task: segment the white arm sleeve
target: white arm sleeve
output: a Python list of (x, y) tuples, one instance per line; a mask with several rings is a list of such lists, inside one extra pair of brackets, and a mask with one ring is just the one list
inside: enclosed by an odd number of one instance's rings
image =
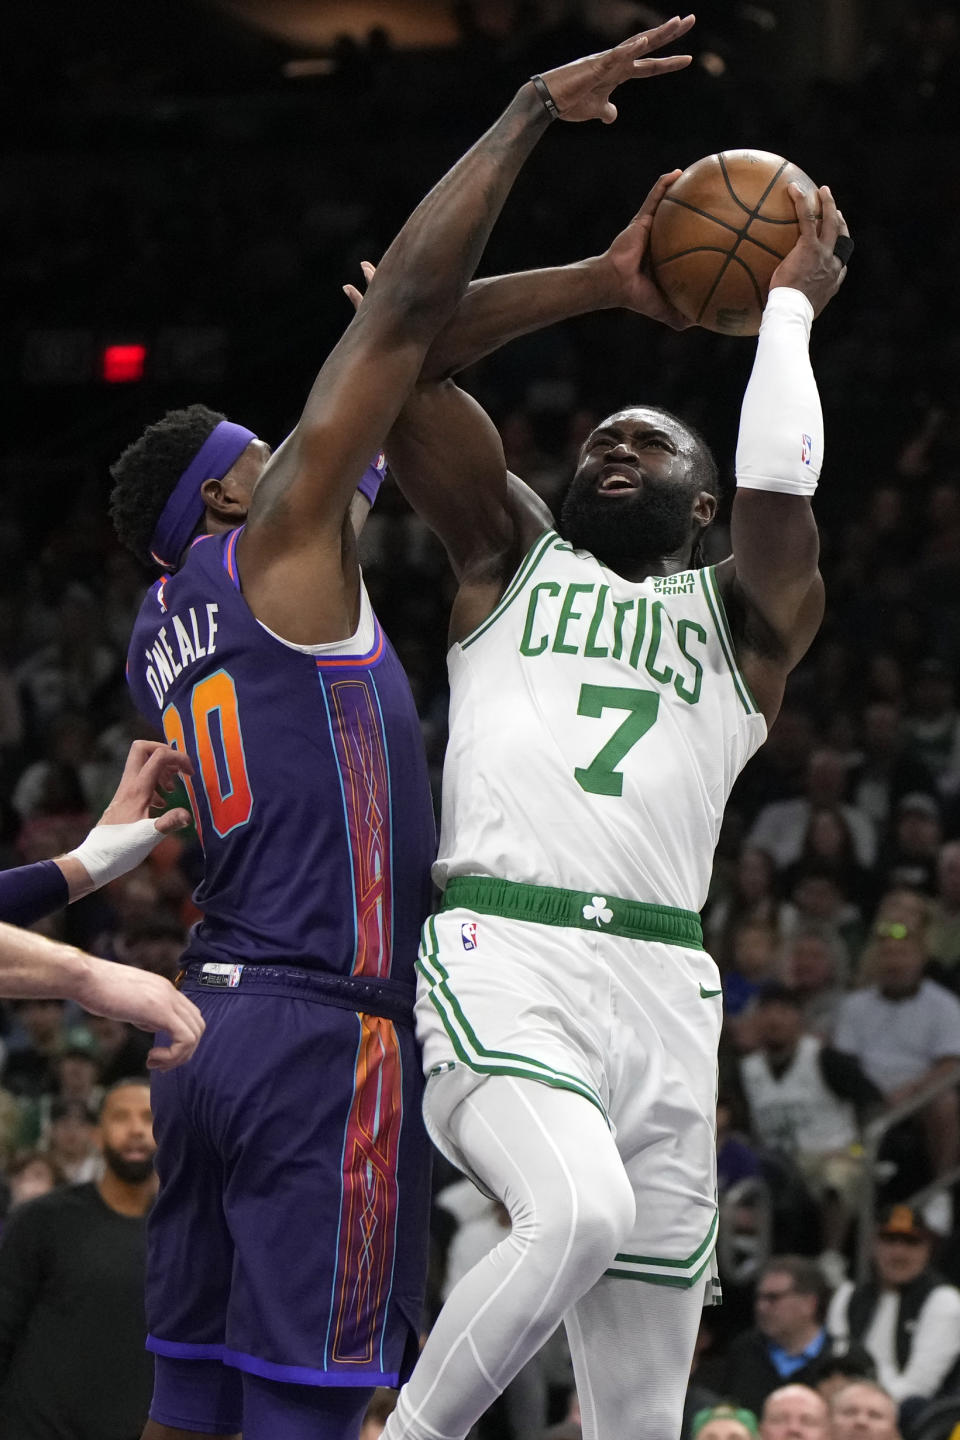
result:
[(814, 312), (808, 299), (798, 290), (779, 286), (771, 291), (763, 314), (753, 369), (743, 400), (736, 457), (736, 480), (739, 487), (812, 497), (819, 477), (823, 454), (823, 421), (820, 399), (809, 358), (809, 341)]

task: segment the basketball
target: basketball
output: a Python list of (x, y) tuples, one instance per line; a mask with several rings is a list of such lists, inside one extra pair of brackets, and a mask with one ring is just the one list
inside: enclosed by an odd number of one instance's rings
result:
[(660, 290), (686, 318), (712, 331), (730, 335), (757, 335), (772, 273), (799, 238), (795, 206), (786, 186), (793, 181), (816, 194), (816, 209), (820, 214), (820, 199), (810, 178), (786, 159), (762, 150), (740, 149), (707, 156), (685, 169), (657, 207), (648, 244), (653, 276)]

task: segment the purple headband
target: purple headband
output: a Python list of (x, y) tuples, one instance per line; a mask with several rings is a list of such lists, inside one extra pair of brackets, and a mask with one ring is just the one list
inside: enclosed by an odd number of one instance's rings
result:
[(212, 431), (183, 472), (165, 504), (151, 538), (150, 547), (153, 559), (165, 569), (175, 569), (186, 546), (204, 513), (205, 505), (200, 492), (202, 483), (209, 478), (222, 479), (251, 442), (257, 438), (254, 432), (228, 421), (222, 421)]
[(358, 483), (357, 490), (367, 498), (371, 506), (373, 505), (379, 490), (385, 478), (387, 466), (386, 458), (384, 452), (380, 451), (367, 467)]

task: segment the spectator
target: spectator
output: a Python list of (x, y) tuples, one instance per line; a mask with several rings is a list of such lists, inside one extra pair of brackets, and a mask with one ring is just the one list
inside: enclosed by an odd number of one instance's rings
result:
[(56, 1058), (62, 1049), (66, 1035), (64, 1022), (65, 1001), (57, 999), (45, 998), (22, 1001), (15, 1007), (15, 1014), (27, 1038), (27, 1043), (20, 1048), (11, 1049), (3, 1071), (2, 1085), (18, 1097), (35, 1098), (56, 1090)]
[(762, 991), (756, 1006), (755, 1026), (761, 1048), (741, 1060), (741, 1081), (750, 1114), (752, 1132), (764, 1147), (785, 1154), (797, 1165), (818, 1205), (821, 1225), (821, 1267), (833, 1285), (845, 1275), (844, 1249), (862, 1185), (862, 1157), (857, 1153), (860, 1139), (857, 1108), (880, 1104), (882, 1097), (851, 1056), (833, 1050), (804, 1029), (802, 1011), (797, 997), (783, 985), (772, 985)]
[(825, 936), (842, 949), (844, 959), (837, 978), (845, 978), (852, 972), (854, 958), (860, 954), (865, 938), (865, 928), (861, 908), (848, 898), (835, 873), (821, 865), (809, 864), (792, 868), (788, 902), (783, 909), (783, 935), (786, 940), (800, 932), (817, 932)]
[(934, 1238), (918, 1212), (904, 1205), (895, 1205), (876, 1227), (873, 1251), (874, 1275), (864, 1284), (843, 1283), (832, 1298), (827, 1315), (828, 1330), (841, 1348), (846, 1342), (862, 1345), (875, 1362), (878, 1380), (901, 1407), (904, 1401), (932, 1398), (952, 1382), (960, 1360), (960, 1291), (945, 1282), (931, 1265)]
[[(877, 983), (845, 997), (838, 1013), (833, 1042), (836, 1049), (856, 1057), (890, 1109), (911, 1098), (942, 1075), (949, 1073), (960, 1059), (960, 1001), (938, 983), (923, 978), (926, 956), (922, 934), (903, 922), (877, 920), (871, 960)], [(920, 1114), (928, 1160), (934, 1177), (948, 1173), (960, 1157), (960, 1118), (957, 1091), (951, 1086), (929, 1101)], [(942, 1234), (950, 1229), (949, 1197), (941, 1192), (933, 1201), (927, 1215)]]
[(11, 1162), (7, 1170), (9, 1193), (8, 1211), (22, 1204), (46, 1194), (65, 1183), (65, 1178), (48, 1152), (34, 1151), (23, 1152)]
[(96, 1115), (82, 1100), (54, 1099), (51, 1105), (46, 1147), (51, 1159), (71, 1184), (86, 1183), (99, 1177), (101, 1167), (96, 1138)]
[(132, 1440), (145, 1421), (152, 1388), (152, 1363), (144, 1348), (146, 1333), (143, 1301), (146, 1217), (156, 1191), (149, 1089), (144, 1081), (126, 1081), (110, 1090), (104, 1099), (98, 1131), (106, 1169), (100, 1182), (62, 1188), (15, 1209), (0, 1240), (0, 1434), (14, 1440), (47, 1440), (52, 1434), (78, 1440)]
[(868, 872), (859, 861), (853, 831), (844, 808), (838, 805), (816, 807), (811, 810), (803, 839), (802, 852), (796, 866), (790, 867), (787, 876), (788, 886), (794, 874), (807, 872), (812, 869), (818, 873), (832, 875), (839, 889), (847, 899), (857, 904), (861, 904), (866, 893)]
[(755, 998), (763, 985), (776, 977), (778, 950), (778, 937), (769, 925), (747, 920), (737, 928), (733, 935), (730, 968), (722, 975), (725, 1015), (731, 1018), (740, 1016)]
[(800, 860), (811, 815), (815, 810), (839, 808), (851, 832), (856, 862), (868, 869), (875, 861), (877, 841), (875, 828), (870, 818), (845, 801), (848, 776), (845, 758), (837, 750), (821, 749), (813, 752), (807, 764), (804, 795), (795, 799), (771, 802), (761, 809), (749, 833), (748, 842), (751, 846), (767, 850), (781, 871)]
[[(728, 1351), (722, 1391), (759, 1414), (766, 1401), (789, 1379), (791, 1390), (816, 1384), (836, 1349), (823, 1321), (828, 1291), (827, 1282), (815, 1262), (799, 1256), (788, 1255), (771, 1258), (760, 1273), (755, 1294), (755, 1327), (735, 1338)], [(790, 1430), (779, 1430), (781, 1419), (772, 1420), (772, 1430), (765, 1425), (768, 1417), (765, 1408), (760, 1433), (767, 1440), (776, 1440)], [(814, 1414), (826, 1413), (826, 1407), (812, 1391), (817, 1404), (804, 1400)], [(801, 1402), (795, 1395), (784, 1408), (792, 1411)]]
[(718, 1404), (708, 1408), (702, 1409), (693, 1416), (690, 1429), (690, 1440), (756, 1440), (758, 1433), (758, 1421), (752, 1411), (727, 1404)]
[(850, 791), (852, 803), (872, 820), (879, 831), (884, 830), (894, 814), (899, 801), (910, 792), (932, 793), (935, 787), (934, 779), (923, 762), (908, 751), (908, 735), (898, 707), (890, 702), (877, 700), (866, 706), (863, 713), (862, 750), (860, 757), (850, 776)]
[(906, 723), (909, 736), (910, 753), (924, 765), (939, 785), (949, 785), (960, 773), (960, 714), (956, 707), (954, 678), (945, 663), (937, 657), (929, 657), (919, 663), (914, 674), (911, 692), (913, 705)]
[(960, 841), (951, 841), (941, 848), (937, 866), (937, 888), (931, 909), (927, 935), (927, 944), (932, 977), (956, 990), (960, 976), (960, 886)]
[(709, 950), (722, 969), (729, 962), (733, 934), (740, 925), (748, 922), (762, 925), (779, 932), (781, 904), (775, 892), (776, 870), (769, 853), (746, 846), (739, 855), (732, 886), (727, 894), (720, 897), (710, 909), (705, 927)]
[(829, 1430), (828, 1410), (826, 1403), (815, 1390), (805, 1383), (795, 1382), (781, 1387), (770, 1394), (763, 1407), (760, 1424), (760, 1440), (828, 1440)]
[(866, 1379), (844, 1384), (828, 1400), (830, 1411), (830, 1440), (900, 1440), (897, 1421), (897, 1405), (889, 1393), (879, 1384)]
[(878, 889), (884, 891), (895, 888), (907, 888), (930, 894), (935, 891), (938, 850), (941, 842), (941, 821), (938, 803), (930, 794), (914, 792), (903, 797), (898, 804), (892, 833), (888, 841), (881, 849), (874, 876)]
[(833, 1030), (837, 1011), (845, 993), (838, 981), (838, 970), (847, 954), (840, 943), (816, 931), (798, 933), (787, 947), (783, 966), (785, 982), (800, 1004), (805, 1031), (828, 1040)]
[(817, 1392), (831, 1405), (834, 1396), (854, 1381), (873, 1381), (875, 1377), (875, 1366), (867, 1356), (867, 1365), (844, 1354), (835, 1354), (828, 1364), (816, 1386)]

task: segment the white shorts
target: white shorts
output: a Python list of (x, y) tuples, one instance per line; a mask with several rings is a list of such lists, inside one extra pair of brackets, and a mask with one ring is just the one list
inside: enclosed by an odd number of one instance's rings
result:
[(686, 1288), (703, 1279), (711, 1262), (717, 1227), (715, 1123), (718, 1043), (722, 1019), (721, 986), (716, 965), (705, 951), (451, 908), (431, 918), (425, 926), (418, 965), (417, 1031), (428, 1081), (424, 1110), (427, 1127), (441, 1152), (473, 1179), (468, 1158), (458, 1153), (443, 1125), (453, 1106), (487, 1075), (521, 1076), (577, 1093), (604, 1113), (637, 1198), (637, 1226), (609, 1273)]

